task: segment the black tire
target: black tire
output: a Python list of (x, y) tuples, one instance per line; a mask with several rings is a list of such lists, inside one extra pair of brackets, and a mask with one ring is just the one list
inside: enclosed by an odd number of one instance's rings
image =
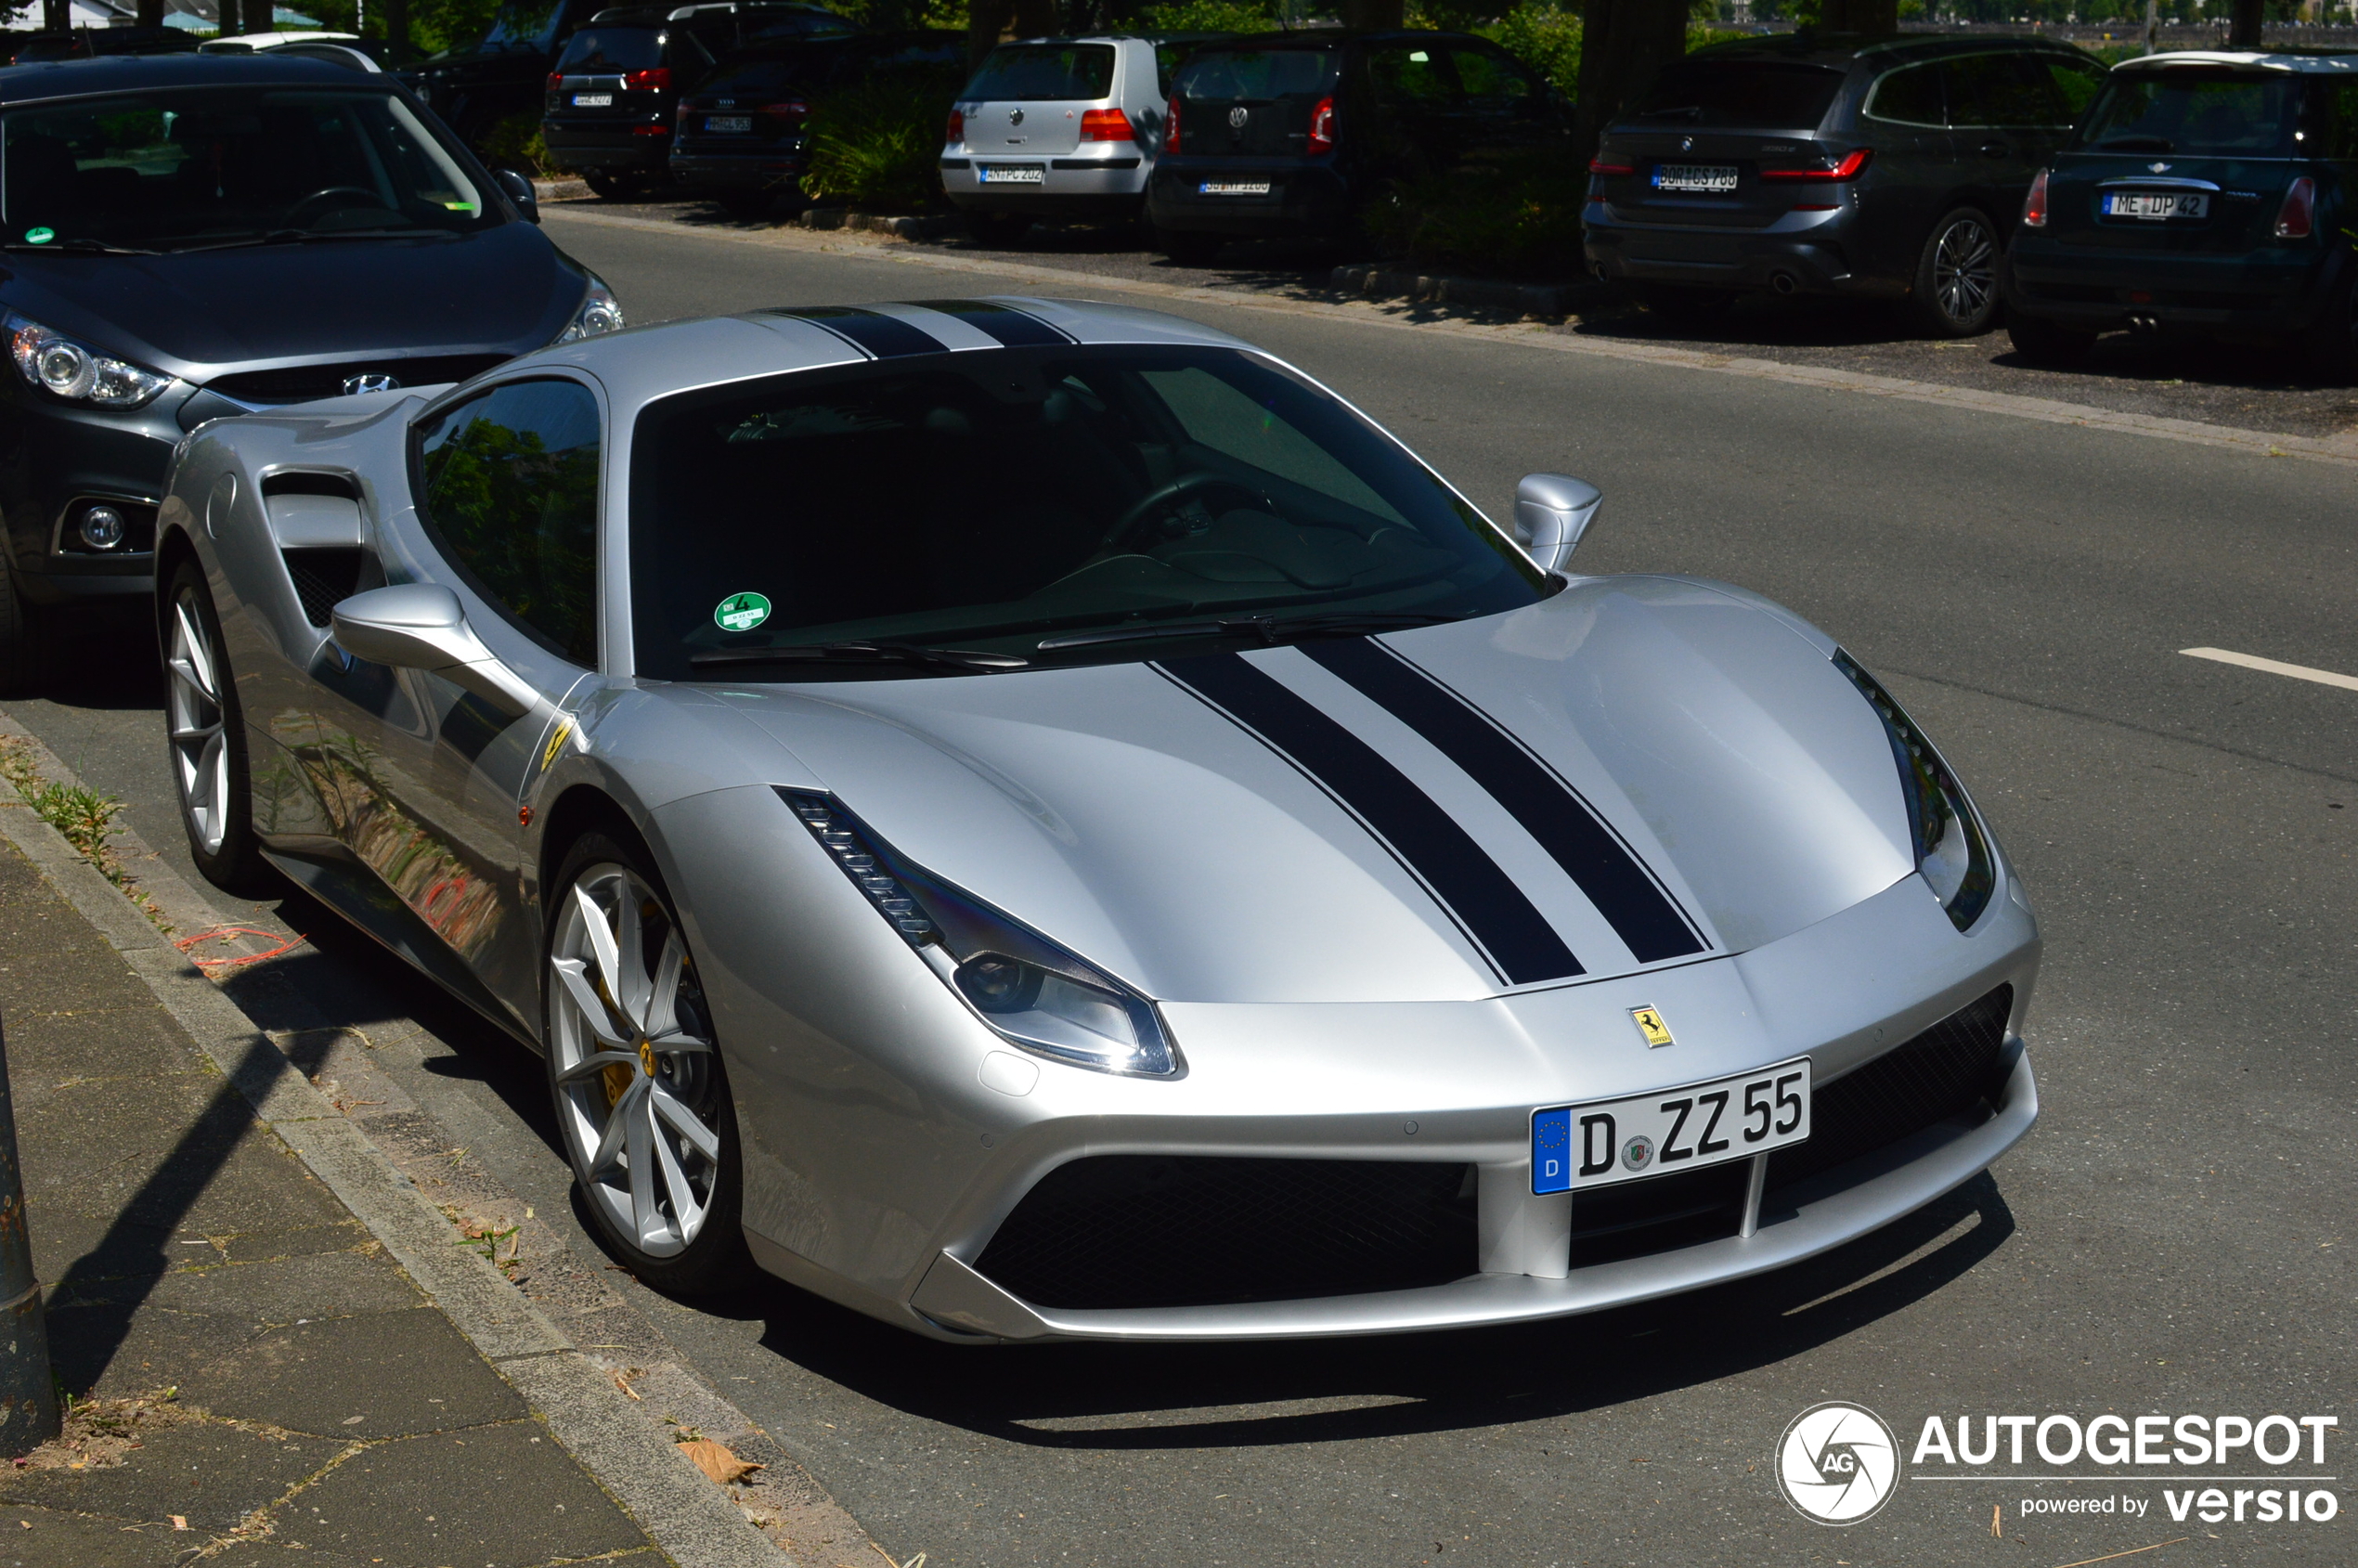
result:
[(965, 222), (970, 235), (978, 244), (993, 249), (1006, 249), (1017, 245), (1032, 227), (1032, 219), (1025, 215), (969, 211), (965, 215)]
[(46, 682), (49, 640), (36, 608), (23, 599), (17, 586), (16, 572), (6, 540), (0, 540), (0, 695), (26, 695), (34, 693)]
[(1658, 284), (1642, 284), (1633, 287), (1636, 299), (1651, 313), (1674, 322), (1694, 324), (1716, 320), (1733, 305), (1737, 296), (1730, 291)]
[(1159, 230), (1155, 247), (1176, 265), (1199, 267), (1211, 266), (1230, 240), (1228, 236), (1193, 231)]
[(247, 738), (234, 675), (227, 658), (221, 628), (204, 577), (196, 562), (184, 559), (170, 576), (160, 603), (161, 649), (167, 686), (164, 706), (169, 766), (187, 843), (197, 868), (214, 886), (241, 897), (268, 892), (274, 880), (253, 829)]
[[(544, 1045), (553, 1108), (582, 1204), (616, 1259), (641, 1282), (672, 1294), (702, 1295), (732, 1289), (751, 1277), (752, 1266), (742, 1231), (743, 1176), (733, 1101), (693, 960), (659, 874), (641, 846), (594, 831), (571, 845), (553, 881), (542, 971)], [(586, 889), (629, 984), (590, 973), (602, 965), (576, 889)], [(657, 1102), (658, 1094), (687, 1111), (711, 1147), (704, 1152)], [(597, 991), (608, 996), (649, 996), (644, 1018), (618, 1017)], [(680, 955), (673, 1003), (664, 1001), (661, 975), (674, 942)], [(644, 1194), (628, 1160), (633, 1136), (648, 1155)], [(579, 978), (606, 983), (577, 987), (557, 968), (560, 961), (583, 965)], [(614, 1157), (597, 1165), (601, 1141), (615, 1144)], [(600, 1009), (601, 1023), (591, 1023), (585, 1004)], [(666, 1050), (666, 1041), (696, 1049)]]
[(1965, 207), (1945, 214), (1930, 231), (1921, 253), (1913, 285), (1913, 297), (1920, 324), (1935, 338), (1960, 339), (1982, 335), (1996, 326), (2001, 307), (1998, 279), (2000, 248), (1996, 225), (1980, 210)]
[(2069, 328), (2016, 311), (2009, 313), (2006, 328), (2016, 352), (2027, 363), (2042, 368), (2066, 368), (2085, 360), (2099, 334)]
[(636, 193), (637, 180), (633, 176), (599, 171), (585, 171), (582, 177), (591, 193), (603, 201), (625, 201)]
[(2358, 380), (2358, 268), (2352, 268), (2336, 281), (2326, 308), (2303, 343), (2303, 353), (2312, 375), (2325, 384), (2344, 385)]

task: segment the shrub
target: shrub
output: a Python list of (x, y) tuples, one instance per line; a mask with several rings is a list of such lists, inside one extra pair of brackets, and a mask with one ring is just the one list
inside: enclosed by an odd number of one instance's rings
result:
[(491, 168), (510, 167), (537, 178), (548, 178), (569, 173), (552, 159), (542, 136), (538, 113), (527, 112), (512, 115), (497, 123), (484, 136), (479, 152), (485, 163)]
[(1576, 95), (1581, 57), (1582, 25), (1579, 11), (1525, 0), (1495, 24), (1479, 31), (1534, 69), (1569, 98)]
[(939, 193), (938, 163), (948, 110), (961, 81), (948, 75), (910, 73), (876, 77), (829, 95), (814, 104), (808, 129), (809, 168), (801, 182), (810, 197), (871, 207), (918, 207), (929, 204)]
[(1557, 150), (1474, 161), (1448, 173), (1401, 182), (1368, 207), (1365, 223), (1371, 239), (1393, 255), (1434, 267), (1511, 275), (1554, 275), (1578, 271), (1587, 176)]
[(1222, 32), (1246, 34), (1276, 31), (1279, 25), (1276, 5), (1253, 0), (1167, 0), (1161, 4), (1148, 6), (1142, 13), (1147, 30), (1160, 32)]

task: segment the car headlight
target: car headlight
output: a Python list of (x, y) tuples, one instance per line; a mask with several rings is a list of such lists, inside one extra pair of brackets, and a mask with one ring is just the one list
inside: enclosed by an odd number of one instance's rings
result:
[(12, 356), (26, 382), (59, 397), (111, 409), (132, 409), (147, 404), (170, 385), (175, 378), (102, 354), (51, 329), (11, 312), (5, 318)]
[(1987, 906), (1995, 888), (1994, 862), (1983, 827), (1964, 791), (1937, 750), (1879, 683), (1846, 654), (1837, 651), (1833, 663), (1862, 693), (1882, 719), (1895, 754), (1906, 799), (1918, 868), (1958, 929), (1968, 929)]
[(583, 301), (566, 328), (552, 341), (552, 344), (562, 344), (620, 330), (627, 324), (622, 311), (611, 290), (592, 274)]
[(1133, 990), (1012, 918), (900, 858), (830, 795), (779, 787), (777, 793), (877, 910), (992, 1031), (1021, 1049), (1082, 1067), (1121, 1075), (1176, 1077), (1183, 1063), (1154, 1005)]

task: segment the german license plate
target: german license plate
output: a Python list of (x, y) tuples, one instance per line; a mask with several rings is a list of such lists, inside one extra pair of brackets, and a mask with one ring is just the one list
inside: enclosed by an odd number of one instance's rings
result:
[(709, 115), (705, 118), (705, 131), (713, 134), (739, 134), (749, 133), (752, 128), (752, 117), (748, 115)]
[(610, 92), (602, 94), (577, 94), (572, 98), (572, 105), (577, 108), (602, 108), (612, 107), (615, 97)]
[(1204, 196), (1266, 196), (1272, 192), (1272, 183), (1267, 181), (1251, 182), (1237, 181), (1205, 181), (1198, 184), (1198, 194)]
[(1811, 1063), (1806, 1056), (1737, 1076), (1641, 1095), (1538, 1110), (1533, 1118), (1533, 1191), (1537, 1194), (1586, 1189), (1741, 1160), (1807, 1140), (1811, 1131)]
[(2139, 191), (2113, 191), (2105, 193), (2103, 210), (2106, 215), (2155, 221), (2177, 218), (2200, 219), (2208, 216), (2209, 193), (2199, 192)]
[(1654, 171), (1652, 183), (1654, 188), (1662, 191), (1697, 193), (1730, 193), (1737, 189), (1739, 172), (1735, 166), (1661, 164)]
[(978, 167), (978, 175), (980, 184), (1043, 184), (1045, 171), (1040, 166), (984, 166)]

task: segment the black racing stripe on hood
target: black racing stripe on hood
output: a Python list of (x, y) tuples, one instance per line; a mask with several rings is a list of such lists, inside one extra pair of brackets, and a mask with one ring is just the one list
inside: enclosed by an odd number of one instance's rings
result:
[(952, 299), (907, 302), (913, 305), (952, 317), (998, 341), (1004, 346), (1029, 347), (1056, 347), (1074, 344), (1076, 340), (1044, 319), (1017, 308), (985, 301)]
[(1219, 709), (1278, 753), (1355, 816), (1435, 898), (1509, 983), (1519, 985), (1583, 975), (1586, 970), (1551, 926), (1509, 877), (1440, 806), (1365, 742), (1237, 654), (1225, 654), (1159, 662), (1152, 667)]
[(1391, 650), (1368, 639), (1302, 643), (1301, 651), (1392, 714), (1449, 758), (1517, 820), (1576, 883), (1641, 964), (1674, 959), (1706, 951), (1691, 923), (1645, 867), (1575, 790), (1480, 710)]
[(813, 307), (773, 310), (771, 314), (804, 320), (836, 333), (880, 359), (947, 353), (948, 346), (908, 321), (872, 311), (851, 307)]

